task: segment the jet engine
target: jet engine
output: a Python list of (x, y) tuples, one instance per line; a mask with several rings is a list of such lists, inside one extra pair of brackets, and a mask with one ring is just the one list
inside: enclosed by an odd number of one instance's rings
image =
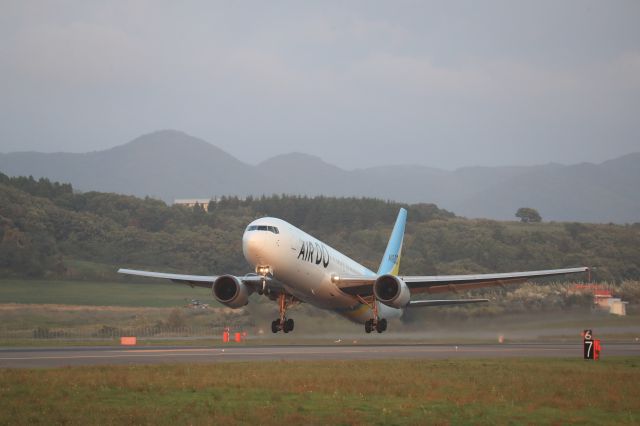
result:
[(390, 275), (382, 275), (376, 279), (373, 288), (373, 292), (377, 300), (386, 305), (395, 308), (404, 308), (409, 303), (410, 297), (410, 291), (405, 282), (396, 276)]
[(212, 289), (213, 297), (219, 302), (231, 308), (239, 308), (247, 304), (250, 290), (246, 285), (235, 276), (231, 275), (222, 275), (215, 280)]

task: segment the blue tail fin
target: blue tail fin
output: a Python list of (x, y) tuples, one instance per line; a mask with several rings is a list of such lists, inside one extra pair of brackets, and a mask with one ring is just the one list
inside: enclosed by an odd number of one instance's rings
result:
[(399, 212), (385, 252), (378, 271), (378, 275), (389, 274), (398, 275), (401, 255), (401, 252), (407, 215), (407, 211), (402, 207)]

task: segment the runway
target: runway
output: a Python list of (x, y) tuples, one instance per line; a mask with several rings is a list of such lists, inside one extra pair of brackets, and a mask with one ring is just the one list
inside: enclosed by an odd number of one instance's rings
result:
[[(130, 365), (172, 363), (205, 363), (292, 360), (343, 360), (366, 359), (390, 359), (394, 358), (415, 359), (497, 358), (504, 357), (572, 357), (578, 359), (582, 357), (582, 344), (573, 344), (536, 343), (529, 344), (423, 345), (346, 345), (324, 346), (256, 346), (202, 347), (182, 347), (176, 346), (154, 347), (79, 347), (57, 348), (20, 348), (0, 349), (0, 368), (35, 368), (92, 365)], [(602, 358), (610, 356), (640, 356), (640, 344), (603, 344)]]

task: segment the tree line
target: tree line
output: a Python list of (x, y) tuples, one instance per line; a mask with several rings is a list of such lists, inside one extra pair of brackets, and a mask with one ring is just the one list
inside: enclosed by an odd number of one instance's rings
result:
[(461, 218), (432, 204), (405, 204), (369, 198), (348, 198), (277, 195), (249, 198), (224, 197), (208, 206), (209, 210), (167, 204), (160, 200), (107, 193), (74, 191), (71, 185), (28, 177), (10, 178), (0, 173), (0, 276), (53, 277), (100, 279), (124, 279), (115, 274), (116, 269), (123, 266), (198, 274), (247, 273), (248, 266), (242, 254), (241, 237), (247, 224), (258, 217), (267, 216), (279, 217), (303, 229), (372, 269), (377, 268), (399, 208), (408, 208), (408, 219), (401, 266), (401, 274), (448, 274), (498, 272), (576, 266), (595, 266), (595, 279), (611, 281), (640, 280), (640, 224), (526, 223)]

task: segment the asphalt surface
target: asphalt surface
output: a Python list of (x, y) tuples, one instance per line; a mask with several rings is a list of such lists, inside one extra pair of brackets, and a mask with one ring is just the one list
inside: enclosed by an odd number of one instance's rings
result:
[[(492, 358), (515, 357), (582, 357), (582, 344), (533, 344), (437, 345), (349, 345), (319, 346), (260, 346), (194, 347), (167, 346), (163, 347), (83, 347), (49, 348), (8, 348), (0, 349), (0, 368), (34, 368), (91, 365), (121, 365), (175, 363), (207, 363), (245, 361), (308, 360), (389, 359), (393, 358), (418, 359)], [(640, 356), (640, 344), (603, 344), (602, 357), (613, 356)]]

